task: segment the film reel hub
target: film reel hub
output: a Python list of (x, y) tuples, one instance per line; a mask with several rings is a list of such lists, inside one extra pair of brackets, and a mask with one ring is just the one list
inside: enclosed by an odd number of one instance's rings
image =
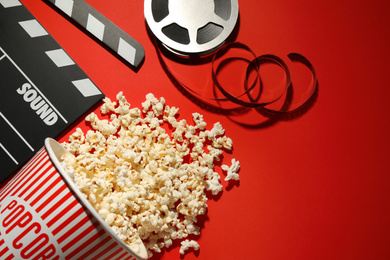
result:
[(200, 56), (211, 53), (220, 47), (231, 34), (238, 20), (238, 0), (145, 0), (144, 5), (144, 13), (147, 24), (153, 34), (167, 49), (176, 54), (183, 56)]

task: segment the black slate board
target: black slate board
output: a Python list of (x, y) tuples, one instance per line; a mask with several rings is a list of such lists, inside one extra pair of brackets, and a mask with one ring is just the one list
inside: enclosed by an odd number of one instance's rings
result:
[(69, 56), (20, 1), (16, 0), (0, 0), (0, 164), (0, 183), (22, 166), (44, 145), (44, 139), (48, 137), (56, 137), (75, 121), (88, 111), (93, 106), (103, 99), (104, 95), (73, 60)]

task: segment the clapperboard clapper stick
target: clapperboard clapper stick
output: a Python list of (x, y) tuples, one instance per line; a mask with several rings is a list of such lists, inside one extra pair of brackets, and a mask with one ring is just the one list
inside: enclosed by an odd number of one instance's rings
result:
[[(39, 22), (19, 0), (0, 0), (0, 160), (1, 164), (0, 177), (0, 183), (7, 179), (10, 175), (23, 166), (29, 167), (25, 163), (41, 149), (47, 137), (56, 137), (69, 127), (73, 123), (101, 101), (104, 97), (103, 93), (46, 30)], [(43, 168), (38, 170), (46, 171)]]
[(45, 0), (53, 4), (67, 16), (84, 28), (102, 43), (108, 47), (131, 65), (136, 68), (141, 65), (145, 55), (144, 47), (133, 38), (83, 0)]

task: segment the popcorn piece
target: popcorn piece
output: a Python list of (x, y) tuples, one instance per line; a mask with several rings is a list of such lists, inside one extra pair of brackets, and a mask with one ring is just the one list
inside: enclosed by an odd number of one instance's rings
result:
[(187, 239), (181, 242), (180, 254), (185, 254), (185, 251), (190, 250), (188, 249), (193, 248), (195, 250), (199, 250), (199, 245), (196, 241), (192, 240), (189, 240)]
[(200, 130), (204, 130), (207, 124), (204, 120), (202, 115), (198, 113), (193, 113), (192, 116), (193, 114), (193, 119), (196, 124), (196, 127), (200, 129)]
[(116, 103), (117, 102), (111, 102), (111, 100), (107, 97), (106, 96), (103, 100), (104, 103), (103, 104), (101, 107), (101, 110), (102, 114), (108, 114), (110, 112), (115, 111)]
[(212, 192), (213, 195), (217, 195), (220, 191), (221, 192), (223, 187), (220, 183), (220, 177), (218, 173), (214, 173), (212, 178), (208, 180), (206, 180), (206, 189)]
[(223, 165), (221, 166), (222, 170), (227, 171), (227, 175), (225, 179), (225, 181), (234, 180), (239, 180), (239, 176), (238, 172), (240, 168), (240, 164), (239, 161), (233, 158), (231, 161), (232, 165), (230, 167), (226, 165)]
[(209, 133), (209, 137), (212, 141), (213, 140), (218, 136), (219, 136), (223, 135), (225, 131), (222, 126), (222, 125), (218, 122), (214, 124), (213, 129), (208, 132)]
[[(191, 235), (200, 235), (200, 229), (197, 225), (197, 216), (205, 214), (207, 209), (207, 201), (206, 190), (215, 195), (219, 194), (223, 188), (220, 175), (214, 171), (214, 161), (220, 161), (224, 149), (232, 150), (232, 140), (225, 136), (225, 131), (220, 123), (215, 123), (211, 130), (206, 130), (207, 124), (199, 113), (192, 113), (194, 125), (189, 125), (185, 119), (177, 120), (179, 108), (167, 106), (164, 98), (157, 99), (153, 94), (146, 95), (146, 101), (142, 103), (142, 114), (140, 108), (131, 108), (122, 92), (118, 92), (116, 103), (106, 97), (100, 111), (110, 119), (100, 119), (94, 112), (85, 117), (93, 129), (84, 134), (79, 128), (69, 136), (69, 143), (63, 143), (63, 147), (70, 152), (62, 156), (62, 164), (76, 185), (102, 218), (113, 230), (123, 242), (136, 252), (140, 252), (142, 243), (146, 246), (149, 257), (163, 248), (169, 248), (175, 239), (184, 239)], [(233, 159), (232, 166), (222, 165), (222, 169), (228, 173), (225, 180), (238, 179), (239, 162)], [(180, 253), (182, 254), (190, 248), (199, 249), (198, 242), (186, 239), (182, 243)], [(167, 126), (173, 129), (170, 135), (166, 131)]]
[(90, 122), (93, 129), (97, 130), (105, 136), (107, 136), (115, 134), (117, 131), (117, 127), (107, 120), (99, 120), (96, 114), (92, 112), (92, 113), (88, 115), (85, 119), (86, 119), (86, 121)]

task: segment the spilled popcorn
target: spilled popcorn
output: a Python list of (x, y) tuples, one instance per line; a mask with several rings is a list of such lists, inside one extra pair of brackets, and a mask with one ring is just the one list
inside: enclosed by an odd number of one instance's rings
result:
[[(62, 163), (70, 177), (99, 214), (118, 236), (123, 241), (136, 253), (140, 252), (143, 242), (150, 258), (156, 252), (160, 252), (163, 247), (169, 248), (175, 239), (182, 240), (180, 251), (181, 255), (190, 248), (198, 251), (199, 247), (197, 241), (186, 239), (189, 235), (200, 235), (200, 228), (197, 224), (197, 216), (205, 214), (207, 206), (207, 190), (215, 196), (222, 191), (221, 177), (214, 169), (214, 163), (219, 162), (224, 150), (232, 150), (232, 140), (225, 136), (225, 131), (220, 123), (215, 123), (211, 130), (206, 130), (206, 123), (200, 113), (192, 113), (194, 125), (188, 124), (185, 119), (177, 120), (178, 108), (167, 106), (164, 98), (157, 99), (153, 94), (146, 95), (146, 101), (142, 103), (142, 111), (138, 108), (131, 108), (121, 91), (117, 96), (117, 102), (112, 102), (109, 98), (105, 98), (100, 113), (109, 115), (109, 119), (100, 119), (94, 112), (85, 117), (94, 130), (89, 130), (85, 135), (79, 127), (69, 138), (69, 143), (62, 144), (70, 153), (63, 156)], [(232, 159), (232, 166), (222, 165), (222, 170), (227, 172), (226, 181), (239, 180), (238, 172), (240, 167), (239, 161)], [(163, 127), (165, 123), (173, 131), (169, 134)]]

